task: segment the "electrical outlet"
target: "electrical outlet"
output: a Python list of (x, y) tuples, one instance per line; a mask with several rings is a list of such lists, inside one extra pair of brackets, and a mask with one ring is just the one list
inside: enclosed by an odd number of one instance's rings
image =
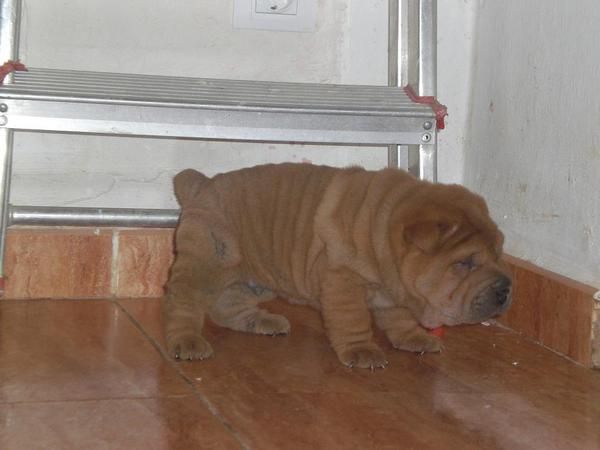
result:
[(310, 32), (315, 31), (316, 27), (318, 8), (317, 0), (234, 0), (233, 28), (281, 31)]
[(296, 15), (298, 6), (298, 0), (255, 0), (255, 12), (258, 14), (273, 14)]

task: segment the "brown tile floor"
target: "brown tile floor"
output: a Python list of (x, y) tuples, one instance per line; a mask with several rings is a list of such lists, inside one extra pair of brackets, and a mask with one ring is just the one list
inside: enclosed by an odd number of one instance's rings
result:
[(217, 356), (205, 362), (173, 363), (163, 353), (158, 300), (137, 300), (118, 301), (0, 301), (0, 449), (186, 449), (239, 448), (266, 449), (596, 449), (600, 448), (600, 373), (584, 369), (502, 328), (477, 326), (451, 329), (445, 334), (446, 350), (440, 355), (418, 355), (389, 351), (390, 366), (382, 371), (351, 370), (341, 366), (328, 346), (316, 311), (276, 302), (268, 308), (286, 314), (292, 323), (292, 335), (278, 338), (251, 336), (210, 326), (206, 330)]

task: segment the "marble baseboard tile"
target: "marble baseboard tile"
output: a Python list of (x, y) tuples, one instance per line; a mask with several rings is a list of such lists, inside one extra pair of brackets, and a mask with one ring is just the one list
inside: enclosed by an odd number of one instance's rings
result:
[(592, 335), (594, 302), (593, 297), (596, 290), (592, 287), (540, 268), (528, 262), (507, 255), (506, 260), (513, 273), (513, 303), (509, 310), (500, 318), (499, 322), (531, 338), (547, 347), (588, 367), (592, 365)]
[(168, 272), (173, 259), (173, 229), (135, 229), (133, 230), (119, 230), (118, 235), (118, 254), (116, 258), (116, 271), (113, 276), (114, 295), (119, 298), (136, 297), (160, 297), (163, 292), (163, 287), (167, 280)]
[(112, 247), (112, 231), (93, 228), (25, 228), (15, 227), (8, 230), (5, 261), (6, 287), (4, 298), (94, 298), (110, 296)]
[(5, 265), (5, 299), (145, 297), (161, 297), (173, 256), (173, 229), (111, 229), (60, 227), (53, 228), (31, 227), (14, 227), (8, 231)]

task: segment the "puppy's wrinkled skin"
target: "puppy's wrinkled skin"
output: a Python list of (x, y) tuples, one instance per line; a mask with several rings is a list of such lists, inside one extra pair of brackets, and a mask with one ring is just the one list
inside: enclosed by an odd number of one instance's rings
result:
[(169, 353), (179, 359), (202, 359), (212, 356), (212, 347), (201, 335), (205, 314), (209, 314), (216, 323), (235, 330), (270, 335), (289, 333), (290, 325), (286, 318), (258, 309), (258, 303), (280, 296), (319, 308), (332, 346), (342, 363), (349, 366), (369, 368), (384, 367), (387, 363), (384, 353), (373, 341), (372, 322), (382, 330), (395, 348), (415, 352), (436, 352), (441, 350), (441, 341), (425, 330), (445, 325), (480, 322), (504, 311), (510, 303), (510, 278), (500, 259), (504, 238), (490, 218), (484, 200), (460, 186), (433, 184), (419, 180), (400, 170), (367, 171), (360, 168), (341, 169), (303, 164), (282, 164), (261, 166), (218, 175), (211, 179), (193, 170), (185, 170), (174, 178), (175, 193), (182, 209), (176, 236), (176, 256), (166, 288), (164, 303), (165, 327)]

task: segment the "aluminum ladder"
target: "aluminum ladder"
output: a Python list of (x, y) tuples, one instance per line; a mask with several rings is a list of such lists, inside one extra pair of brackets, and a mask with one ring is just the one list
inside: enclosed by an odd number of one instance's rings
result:
[[(436, 0), (389, 0), (388, 86), (363, 86), (229, 80), (33, 68), (21, 72), (18, 65), (5, 65), (6, 72), (0, 91), (0, 290), (4, 282), (3, 260), (7, 227), (11, 225), (50, 225), (157, 227), (174, 227), (178, 218), (178, 210), (18, 206), (9, 204), (13, 142), (13, 133), (23, 130), (136, 136), (332, 144), (356, 144), (388, 146), (388, 166), (407, 168), (421, 178), (436, 181), (437, 133), (442, 127), (446, 108), (436, 102)], [(0, 63), (17, 60), (22, 0), (0, 0)]]

